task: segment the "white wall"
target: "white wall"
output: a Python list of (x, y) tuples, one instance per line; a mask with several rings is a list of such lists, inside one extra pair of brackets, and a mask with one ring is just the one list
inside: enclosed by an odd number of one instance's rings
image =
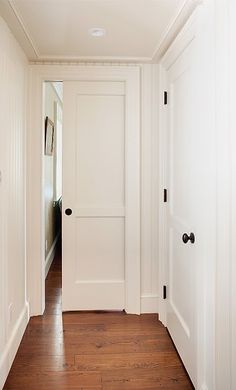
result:
[(27, 89), (28, 65), (24, 54), (10, 32), (4, 21), (0, 17), (0, 119), (0, 168), (1, 172), (0, 193), (0, 389), (4, 383), (28, 320), (28, 309), (26, 299), (25, 238), (25, 152), (25, 130), (27, 113), (26, 109)]

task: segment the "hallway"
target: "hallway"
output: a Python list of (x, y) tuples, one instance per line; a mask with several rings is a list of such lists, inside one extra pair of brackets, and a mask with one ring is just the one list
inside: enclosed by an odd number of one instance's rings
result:
[(58, 251), (46, 280), (46, 307), (44, 315), (31, 318), (15, 359), (6, 383), (4, 389), (85, 389), (120, 390), (124, 389), (147, 390), (163, 389), (174, 390), (189, 390), (193, 388), (169, 337), (165, 328), (158, 322), (156, 316), (151, 314), (138, 316), (119, 313), (72, 312), (61, 315), (61, 257)]

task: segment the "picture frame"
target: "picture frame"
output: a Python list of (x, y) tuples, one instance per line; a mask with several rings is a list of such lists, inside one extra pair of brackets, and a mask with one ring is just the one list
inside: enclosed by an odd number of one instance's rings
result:
[(54, 122), (47, 116), (46, 115), (45, 122), (45, 155), (51, 156), (53, 155), (54, 145)]

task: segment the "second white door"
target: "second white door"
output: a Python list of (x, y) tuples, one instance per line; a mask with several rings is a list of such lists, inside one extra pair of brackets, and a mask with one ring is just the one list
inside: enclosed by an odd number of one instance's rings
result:
[(215, 243), (216, 191), (215, 168), (216, 162), (215, 145), (216, 137), (214, 125), (215, 115), (214, 98), (214, 70), (211, 65), (211, 59), (214, 59), (214, 51), (209, 49), (214, 43), (214, 37), (205, 12), (202, 8), (199, 17), (183, 35), (182, 40), (177, 41), (169, 57), (169, 63), (166, 67), (166, 84), (168, 92), (168, 101), (166, 106), (168, 142), (167, 176), (168, 180), (167, 227), (167, 327), (192, 381), (196, 388), (201, 388), (204, 381), (205, 360), (207, 355), (211, 365), (214, 352), (211, 348), (210, 340), (214, 324), (210, 306), (214, 297), (214, 281)]
[(195, 384), (196, 364), (196, 332), (195, 328), (196, 322), (196, 249), (198, 237), (196, 235), (195, 217), (199, 204), (197, 197), (197, 188), (200, 184), (195, 173), (198, 156), (195, 140), (196, 130), (196, 115), (194, 111), (195, 98), (194, 93), (195, 80), (193, 70), (194, 59), (192, 42), (179, 57), (177, 61), (168, 69), (167, 78), (169, 95), (168, 108), (168, 135), (169, 153), (168, 168), (169, 186), (168, 245), (168, 296), (167, 327), (189, 374)]

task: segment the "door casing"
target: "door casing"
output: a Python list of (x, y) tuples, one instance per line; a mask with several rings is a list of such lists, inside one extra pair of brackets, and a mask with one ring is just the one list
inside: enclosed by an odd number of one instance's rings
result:
[(139, 66), (98, 66), (80, 65), (73, 67), (49, 65), (33, 65), (30, 69), (29, 112), (29, 118), (27, 144), (28, 161), (34, 162), (34, 166), (27, 164), (27, 238), (27, 277), (28, 287), (27, 296), (30, 306), (30, 315), (42, 315), (45, 308), (45, 278), (44, 239), (45, 235), (44, 218), (44, 196), (43, 192), (44, 174), (44, 166), (43, 162), (44, 150), (43, 136), (44, 114), (43, 104), (44, 100), (44, 90), (43, 85), (45, 81), (62, 81), (66, 80), (79, 81), (121, 81), (125, 83), (126, 89), (126, 123), (134, 132), (138, 133), (132, 145), (132, 154), (135, 166), (135, 171), (131, 178), (134, 186), (132, 202), (134, 202), (132, 222), (128, 228), (128, 234), (132, 236), (133, 245), (129, 249), (130, 253), (126, 268), (126, 306), (130, 312), (140, 314), (140, 70)]

